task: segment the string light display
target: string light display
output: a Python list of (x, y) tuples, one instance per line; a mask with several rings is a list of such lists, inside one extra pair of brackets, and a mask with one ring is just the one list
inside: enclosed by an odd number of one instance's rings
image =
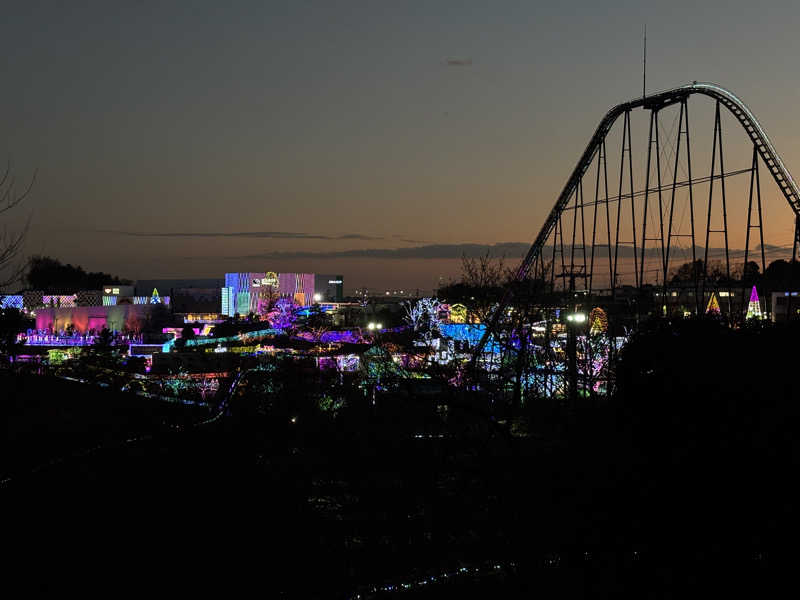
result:
[(715, 293), (713, 291), (708, 303), (706, 310), (706, 315), (720, 315), (721, 313), (720, 307)]
[(752, 288), (750, 298), (746, 315), (746, 319), (763, 319), (763, 314), (761, 310), (759, 297), (757, 291), (755, 284)]
[(608, 328), (608, 320), (605, 312), (601, 307), (596, 307), (591, 311), (589, 316), (590, 328), (590, 334), (595, 335), (606, 332)]

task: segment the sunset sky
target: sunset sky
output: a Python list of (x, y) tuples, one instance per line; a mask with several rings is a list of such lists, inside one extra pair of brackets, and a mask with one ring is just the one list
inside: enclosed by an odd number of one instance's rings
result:
[[(800, 82), (797, 78), (799, 4), (792, 2), (398, 2), (215, 2), (200, 0), (181, 3), (7, 2), (0, 24), (3, 93), (0, 97), (1, 153), (9, 156), (20, 185), (39, 170), (30, 200), (9, 220), (12, 227), (33, 216), (25, 253), (39, 253), (134, 279), (220, 277), (225, 271), (305, 271), (344, 274), (347, 291), (357, 286), (429, 288), (458, 274), (462, 245), (528, 244), (534, 237), (602, 116), (611, 106), (642, 94), (642, 25), (648, 32), (648, 92), (697, 81), (714, 81), (737, 93), (758, 117), (796, 179), (800, 174)], [(770, 244), (792, 243), (785, 204), (774, 203)], [(705, 119), (703, 135), (710, 138), (712, 122)]]

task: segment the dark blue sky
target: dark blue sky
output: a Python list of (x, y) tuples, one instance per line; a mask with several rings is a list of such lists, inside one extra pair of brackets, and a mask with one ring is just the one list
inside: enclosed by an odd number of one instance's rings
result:
[[(12, 157), (15, 173), (23, 180), (36, 168), (40, 175), (27, 208), (34, 214), (27, 250), (131, 277), (215, 277), (232, 270), (303, 270), (344, 273), (349, 287), (362, 284), (431, 287), (440, 275), (455, 275), (459, 261), (340, 257), (346, 250), (406, 248), (428, 244), (527, 242), (533, 238), (602, 115), (610, 106), (641, 93), (641, 25), (648, 26), (648, 89), (652, 91), (697, 80), (715, 81), (735, 91), (758, 115), (790, 169), (800, 161), (796, 61), (800, 48), (796, 28), (800, 11), (795, 3), (709, 2), (534, 3), (530, 2), (195, 2), (179, 3), (7, 2), (0, 25), (3, 93), (0, 97), (1, 151)], [(123, 235), (117, 233), (271, 233), (253, 236)], [(337, 259), (291, 258), (291, 252), (339, 252)], [(447, 59), (471, 59), (472, 65), (448, 66)]]

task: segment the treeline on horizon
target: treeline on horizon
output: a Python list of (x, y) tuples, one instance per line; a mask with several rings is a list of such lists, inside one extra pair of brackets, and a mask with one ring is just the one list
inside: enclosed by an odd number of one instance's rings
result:
[(95, 272), (87, 272), (79, 265), (64, 264), (59, 260), (48, 256), (34, 255), (29, 260), (23, 278), (23, 283), (27, 285), (28, 289), (39, 290), (48, 292), (98, 290), (107, 284), (130, 285), (133, 281), (99, 271)]
[[(781, 259), (770, 262), (762, 273), (757, 262), (751, 260), (745, 265), (731, 265), (730, 276), (727, 276), (724, 261), (710, 260), (706, 266), (700, 258), (693, 262), (689, 261), (669, 270), (669, 285), (686, 285), (705, 277), (713, 285), (756, 285), (765, 291), (795, 289), (800, 285), (800, 264)], [(132, 280), (100, 271), (88, 273), (81, 265), (64, 264), (59, 259), (48, 256), (34, 255), (28, 261), (20, 282), (23, 288), (55, 293), (66, 291), (98, 290), (107, 284), (132, 285)], [(483, 290), (493, 296), (500, 296), (505, 283), (515, 271), (509, 268), (517, 264), (505, 264), (506, 257), (493, 257), (488, 253), (475, 260), (462, 255), (464, 263), (484, 264), (484, 270), (490, 262), (497, 271), (489, 281), (481, 281), (481, 277), (469, 276), (451, 281), (440, 289), (440, 294), (462, 296), (455, 292), (461, 288), (491, 288)]]

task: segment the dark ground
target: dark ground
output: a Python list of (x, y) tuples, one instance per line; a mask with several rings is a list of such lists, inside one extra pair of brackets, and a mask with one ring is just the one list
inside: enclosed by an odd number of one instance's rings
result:
[[(535, 436), (507, 441), (468, 415), (454, 415), (442, 429), (450, 438), (414, 439), (394, 416), (342, 416), (335, 426), (248, 418), (242, 413), (207, 426), (170, 429), (201, 418), (200, 411), (55, 380), (3, 376), (5, 435), (2, 472), (12, 477), (1, 490), (7, 525), (6, 547), (14, 549), (12, 572), (32, 591), (95, 590), (186, 593), (259, 591), (270, 597), (348, 597), (371, 586), (420, 580), (423, 576), (496, 561), (504, 565), (497, 575), (466, 576), (393, 595), (435, 597), (619, 596), (665, 598), (696, 593), (771, 596), (798, 563), (799, 410), (790, 332), (729, 333), (710, 326), (678, 331), (654, 330), (632, 342), (620, 372), (620, 394), (613, 402), (583, 406), (565, 428), (566, 414), (556, 405), (538, 407), (528, 413)], [(31, 467), (53, 457), (68, 457), (31, 474)], [(121, 443), (139, 433), (149, 434), (137, 442)], [(91, 453), (73, 452), (101, 445)]]

